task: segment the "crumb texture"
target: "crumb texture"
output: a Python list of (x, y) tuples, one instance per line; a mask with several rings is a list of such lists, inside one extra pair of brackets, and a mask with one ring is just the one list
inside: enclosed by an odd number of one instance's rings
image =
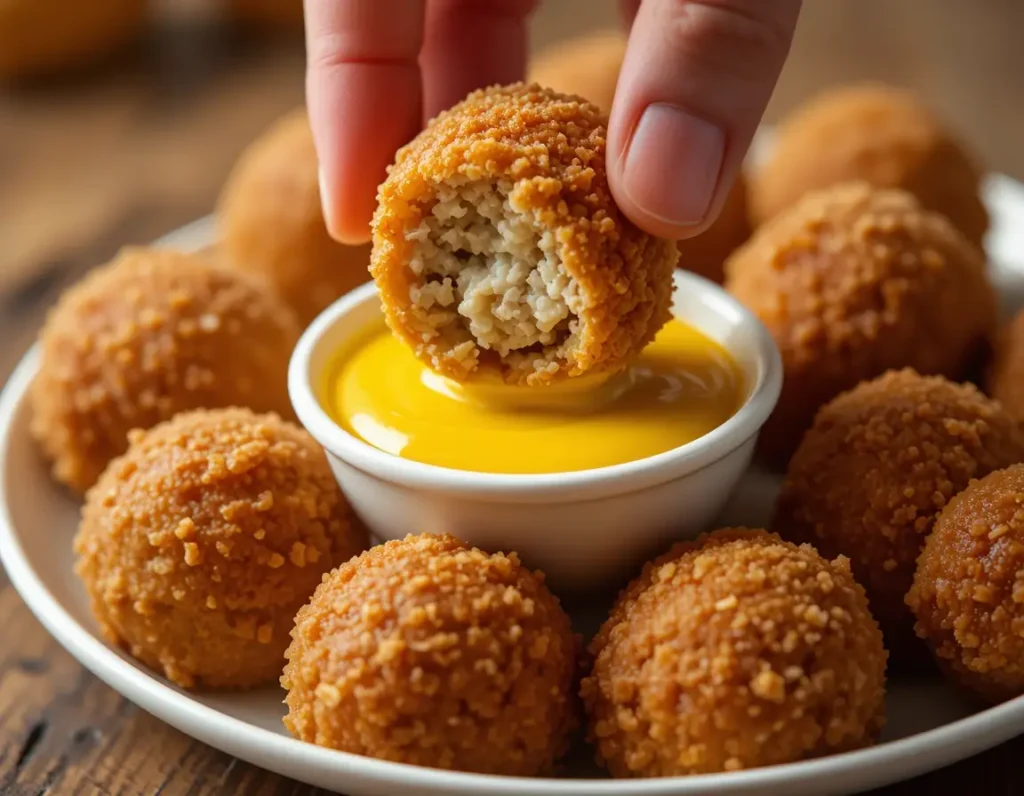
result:
[(164, 250), (127, 248), (111, 263), (94, 271), (65, 293), (50, 314), (40, 335), (41, 367), (31, 390), (32, 432), (50, 461), (56, 479), (81, 492), (90, 487), (110, 460), (128, 449), (127, 433), (134, 428), (148, 428), (182, 411), (236, 405), (292, 416), (286, 383), (288, 360), (300, 332), (293, 313), (258, 282), (195, 256)]
[(352, 516), (321, 449), (306, 432), (272, 414), (258, 415), (241, 408), (185, 413), (150, 430), (133, 432), (130, 450), (112, 463), (88, 494), (75, 544), (77, 568), (104, 636), (183, 687), (248, 687), (272, 682), (279, 676), (295, 614), (317, 587), (324, 572), (363, 550), (368, 542), (365, 531)]
[[(583, 35), (558, 44), (541, 53), (529, 66), (530, 81), (563, 94), (582, 97), (596, 105), (606, 114), (610, 111), (627, 43), (627, 37), (617, 30)], [(739, 173), (717, 219), (702, 234), (677, 242), (680, 252), (679, 267), (697, 273), (718, 283), (723, 282), (723, 265), (728, 256), (749, 237), (751, 229), (748, 211), (748, 187), (744, 175)]]
[(282, 117), (244, 152), (229, 177), (219, 199), (218, 214), (224, 262), (265, 279), (294, 310), (303, 326), (309, 323), (333, 301), (369, 279), (369, 245), (347, 247), (335, 241), (328, 232), (323, 218), (318, 175), (318, 162), (306, 109), (298, 109)]
[(822, 409), (792, 460), (779, 499), (773, 528), (786, 538), (814, 545), (824, 556), (847, 555), (855, 576), (866, 587), (873, 611), (890, 637), (894, 651), (901, 636), (910, 636), (911, 618), (903, 600), (912, 582), (917, 557), (940, 512), (971, 480), (1024, 460), (1024, 436), (1003, 408), (972, 386), (955, 384), (940, 377), (925, 377), (908, 370), (888, 373), (841, 395)]
[(619, 31), (605, 31), (579, 36), (559, 43), (543, 51), (531, 63), (528, 71), (530, 81), (565, 95), (581, 97), (594, 104), (606, 114), (610, 111), (619, 74), (626, 53), (627, 37)]
[(612, 199), (605, 170), (605, 119), (596, 106), (537, 86), (515, 85), (479, 91), (437, 118), (398, 155), (378, 193), (371, 266), (390, 326), (431, 368), (462, 381), (482, 367), (495, 367), (509, 383), (541, 384), (559, 378), (618, 367), (649, 342), (669, 317), (673, 269), (679, 256), (675, 244), (642, 233), (621, 214)]
[(982, 170), (944, 123), (910, 91), (876, 84), (860, 84), (826, 92), (806, 104), (780, 126), (767, 162), (754, 174), (752, 203), (757, 223), (764, 223), (787, 209), (807, 193), (839, 183), (860, 180), (880, 188), (900, 189), (913, 194), (924, 207), (948, 218), (973, 245), (980, 246), (990, 220), (980, 195)]
[(763, 458), (783, 468), (821, 405), (839, 393), (893, 368), (911, 367), (920, 372), (958, 379), (983, 351), (996, 324), (996, 302), (979, 253), (943, 217), (923, 209), (910, 194), (853, 183), (810, 194), (762, 228), (727, 262), (727, 288), (765, 323), (780, 349), (786, 374), (781, 398), (759, 441)]
[(298, 739), (349, 752), (428, 767), (497, 774), (530, 776), (548, 771), (564, 750), (574, 719), (572, 694), (578, 642), (562, 609), (537, 575), (525, 569), (514, 555), (488, 555), (449, 536), (419, 535), (377, 546), (327, 575), (310, 602), (299, 612), (282, 680), (289, 710), (284, 724)]
[(941, 513), (921, 555), (907, 602), (916, 616), (916, 633), (930, 644), (940, 665), (955, 679), (987, 700), (998, 702), (1024, 694), (1024, 466), (1018, 465), (990, 474), (966, 487)]
[(859, 748), (874, 743), (883, 721), (886, 657), (879, 628), (869, 613), (863, 589), (853, 581), (846, 559), (824, 560), (809, 546), (795, 546), (761, 530), (722, 529), (694, 542), (683, 543), (646, 565), (641, 575), (626, 588), (590, 647), (596, 663), (581, 688), (589, 720), (589, 735), (613, 776), (668, 776), (738, 770), (787, 762)]

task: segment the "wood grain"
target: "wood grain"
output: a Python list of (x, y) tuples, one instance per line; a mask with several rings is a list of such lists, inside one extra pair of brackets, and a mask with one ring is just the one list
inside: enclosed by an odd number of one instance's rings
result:
[[(30, 343), (48, 308), (66, 285), (128, 243), (141, 243), (208, 212), (239, 150), (273, 118), (302, 101), (303, 57), (301, 41), (240, 36), (221, 26), (179, 20), (163, 27), (122, 57), (67, 79), (0, 94), (0, 372), (3, 378)], [(35, 621), (0, 572), (0, 795), (57, 794), (303, 794), (320, 792), (237, 761), (192, 740), (131, 705), (78, 666)], [(808, 94), (833, 84), (860, 79), (882, 79), (918, 90), (961, 131), (991, 167), (1024, 179), (1024, 105), (1019, 94), (1024, 67), (1024, 2), (1008, 0), (808, 0), (790, 59), (769, 109), (768, 120), (777, 120)], [(1024, 794), (1024, 737), (927, 777), (879, 791), (887, 796), (953, 793)], [(587, 28), (617, 24), (617, 11), (612, 0), (546, 0), (532, 23), (533, 41), (539, 47)]]

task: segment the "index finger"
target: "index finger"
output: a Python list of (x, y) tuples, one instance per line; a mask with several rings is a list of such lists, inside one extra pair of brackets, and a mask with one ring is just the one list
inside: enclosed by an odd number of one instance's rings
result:
[(363, 243), (369, 238), (378, 185), (382, 182), (397, 149), (413, 137), (420, 127), (422, 97), (418, 58), (423, 38), (425, 3), (420, 0), (305, 0), (307, 55), (306, 93), (308, 109), (320, 166), (321, 196), (327, 229), (343, 243)]

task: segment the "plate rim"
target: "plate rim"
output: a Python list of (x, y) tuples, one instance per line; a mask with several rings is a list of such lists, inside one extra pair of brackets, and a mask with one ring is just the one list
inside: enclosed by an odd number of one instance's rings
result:
[[(26, 556), (8, 507), (8, 462), (15, 419), (27, 399), (29, 387), (38, 369), (39, 347), (35, 343), (21, 358), (0, 394), (0, 559), (15, 590), (47, 632), (85, 668), (130, 701), (185, 734), (254, 765), (309, 782), (302, 771), (326, 773), (337, 786), (380, 786), (419, 787), (430, 793), (511, 795), (529, 793), (551, 796), (679, 796), (715, 792), (752, 794), (767, 788), (844, 781), (854, 777), (853, 789), (869, 788), (904, 780), (955, 763), (1024, 733), (1024, 695), (930, 730), (864, 749), (813, 759), (735, 772), (633, 780), (581, 778), (513, 777), (447, 771), (381, 760), (317, 746), (245, 721), (206, 705), (122, 657), (76, 619), (52, 593)], [(213, 216), (205, 216), (160, 238), (155, 244), (193, 249), (210, 243), (214, 229)], [(894, 777), (890, 770), (899, 764), (901, 769)], [(840, 787), (828, 792), (851, 792)]]

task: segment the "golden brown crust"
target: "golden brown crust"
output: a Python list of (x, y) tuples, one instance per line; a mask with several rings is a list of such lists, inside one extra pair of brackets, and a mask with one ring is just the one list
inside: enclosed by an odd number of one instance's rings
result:
[(987, 342), (997, 321), (995, 298), (980, 255), (942, 216), (922, 210), (915, 198), (903, 192), (873, 189), (860, 182), (808, 194), (789, 210), (758, 230), (750, 241), (728, 260), (726, 287), (764, 322), (779, 346), (786, 374), (779, 404), (763, 430), (760, 445), (764, 458), (783, 467), (820, 406), (842, 391), (893, 368), (906, 367), (958, 379)]
[[(606, 113), (610, 111), (619, 74), (626, 50), (627, 37), (617, 30), (605, 30), (571, 39), (550, 48), (539, 55), (530, 66), (529, 80), (563, 94), (580, 96), (595, 104)], [(679, 267), (697, 273), (718, 283), (723, 282), (723, 265), (728, 256), (750, 237), (751, 228), (748, 212), (748, 187), (744, 175), (739, 173), (719, 216), (703, 234), (677, 242), (680, 252)]]
[(992, 360), (986, 375), (986, 390), (992, 397), (1001, 402), (1005, 409), (1019, 422), (1024, 423), (1024, 311), (1020, 311), (1000, 332), (995, 343)]
[(752, 207), (759, 224), (783, 212), (808, 192), (842, 182), (863, 180), (877, 187), (902, 189), (916, 196), (923, 207), (948, 217), (970, 242), (979, 247), (988, 226), (988, 215), (980, 197), (981, 172), (958, 140), (954, 138), (935, 114), (910, 92), (887, 86), (867, 84), (850, 86), (826, 92), (796, 111), (780, 128), (769, 159), (757, 172), (752, 186)]
[(140, 31), (146, 19), (147, 0), (4, 0), (0, 5), (0, 82), (18, 80), (52, 73), (96, 60), (124, 45)]
[(242, 154), (225, 184), (218, 205), (218, 216), (224, 253), (227, 263), (265, 278), (293, 308), (304, 326), (337, 298), (368, 280), (369, 246), (344, 246), (330, 237), (323, 219), (319, 187), (317, 157), (307, 115), (303, 108), (287, 114), (276, 122)]
[(957, 681), (990, 701), (1002, 701), (1024, 693), (1024, 466), (1017, 465), (990, 474), (967, 487), (944, 508), (924, 546), (906, 602), (916, 616), (916, 633), (930, 644), (940, 664)]
[(824, 561), (810, 546), (797, 547), (761, 530), (722, 529), (695, 541), (680, 544), (645, 566), (642, 574), (625, 590), (589, 649), (596, 657), (592, 674), (583, 680), (581, 691), (589, 718), (589, 733), (604, 763), (615, 776), (667, 776), (722, 771), (783, 763), (873, 744), (883, 723), (886, 656), (878, 626), (870, 615), (863, 589), (853, 581), (847, 560)]
[(914, 575), (915, 561), (941, 509), (973, 479), (1024, 460), (1024, 437), (1005, 410), (970, 385), (961, 385), (905, 370), (889, 373), (844, 393), (822, 408), (792, 460), (779, 500), (772, 528), (791, 541), (812, 543), (824, 556), (847, 555), (855, 576), (866, 588), (874, 615), (879, 619), (895, 654), (910, 635), (911, 617), (903, 601)]
[(565, 95), (579, 96), (594, 104), (606, 114), (610, 112), (619, 74), (626, 52), (627, 38), (622, 32), (613, 29), (600, 31), (576, 37), (559, 43), (540, 53), (531, 63), (528, 70), (528, 81), (551, 89)]
[(106, 637), (183, 687), (248, 687), (270, 682), (279, 676), (295, 614), (317, 587), (324, 572), (366, 548), (366, 532), (351, 514), (320, 447), (306, 432), (274, 415), (257, 415), (242, 408), (185, 413), (146, 432), (133, 432), (130, 451), (112, 463), (88, 494), (74, 548), (79, 558), (76, 569), (88, 591), (94, 613)]
[(350, 752), (429, 767), (509, 775), (536, 775), (549, 769), (564, 750), (574, 720), (572, 692), (578, 642), (560, 605), (543, 584), (541, 576), (525, 569), (515, 555), (488, 555), (449, 536), (423, 534), (377, 546), (328, 574), (308, 605), (299, 610), (282, 682), (289, 711), (284, 724), (299, 739)]
[(618, 367), (647, 344), (670, 316), (672, 272), (679, 255), (673, 243), (644, 234), (623, 216), (612, 199), (605, 170), (606, 120), (595, 105), (533, 85), (516, 84), (479, 91), (437, 118), (398, 155), (378, 193), (371, 271), (378, 285), (389, 325), (424, 361), (443, 374), (460, 381), (471, 375), (477, 360), (455, 355), (453, 349), (472, 339), (467, 331), (455, 343), (413, 314), (410, 290), (416, 278), (409, 264), (416, 244), (407, 235), (418, 227), (436, 200), (437, 185), (457, 179), (479, 181), (508, 180), (515, 184), (515, 202), (529, 213), (538, 228), (551, 231), (559, 245), (558, 256), (583, 298), (578, 344), (553, 368), (520, 354), (498, 363), (507, 381), (539, 384), (559, 378)]
[(81, 492), (92, 485), (108, 462), (128, 448), (127, 433), (134, 428), (147, 428), (184, 410), (235, 405), (292, 416), (286, 381), (288, 361), (299, 332), (294, 315), (260, 283), (198, 257), (166, 250), (127, 247), (107, 266), (96, 269), (64, 294), (50, 314), (40, 336), (40, 368), (31, 390), (32, 417), (31, 430), (52, 465), (54, 478)]

